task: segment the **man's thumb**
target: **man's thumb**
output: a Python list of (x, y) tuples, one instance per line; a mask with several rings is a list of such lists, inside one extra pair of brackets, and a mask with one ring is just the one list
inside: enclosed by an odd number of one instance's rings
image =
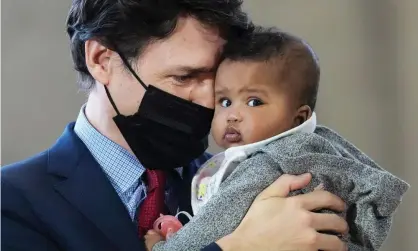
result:
[(312, 177), (310, 173), (306, 173), (301, 175), (291, 175), (285, 174), (281, 176), (261, 193), (259, 195), (258, 199), (264, 199), (270, 197), (287, 197), (290, 192), (292, 191), (301, 189), (307, 186), (311, 180)]

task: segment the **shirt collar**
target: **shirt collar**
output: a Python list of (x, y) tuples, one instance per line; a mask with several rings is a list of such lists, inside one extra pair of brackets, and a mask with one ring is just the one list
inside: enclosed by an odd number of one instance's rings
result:
[(84, 143), (103, 170), (111, 181), (115, 185), (120, 189), (120, 192), (124, 193), (136, 183), (138, 183), (139, 179), (145, 171), (145, 169), (135, 155), (134, 155), (127, 150), (105, 136), (95, 129), (88, 120), (85, 114), (85, 104), (81, 109), (74, 128), (75, 132)]
[(245, 145), (238, 146), (229, 148), (225, 151), (225, 158), (228, 159), (232, 158), (237, 160), (242, 161), (259, 149), (273, 141), (295, 133), (303, 132), (306, 133), (312, 133), (315, 131), (317, 123), (316, 113), (313, 112), (311, 117), (305, 121), (305, 122), (298, 126), (279, 134), (261, 141)]

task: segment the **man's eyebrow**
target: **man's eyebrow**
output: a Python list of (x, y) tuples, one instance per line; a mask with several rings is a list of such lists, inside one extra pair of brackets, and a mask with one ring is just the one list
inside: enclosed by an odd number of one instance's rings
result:
[(208, 73), (212, 73), (216, 71), (216, 67), (202, 67), (184, 66), (180, 66), (175, 68), (174, 72), (181, 74), (193, 74)]

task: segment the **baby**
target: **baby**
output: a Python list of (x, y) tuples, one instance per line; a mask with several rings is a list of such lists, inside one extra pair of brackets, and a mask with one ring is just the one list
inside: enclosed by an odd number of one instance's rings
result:
[(146, 237), (147, 248), (154, 251), (165, 250), (197, 250), (231, 232), (237, 227), (255, 197), (283, 173), (297, 174), (311, 172), (313, 176), (312, 184), (299, 193), (307, 193), (319, 187), (331, 191), (344, 199), (349, 207), (344, 215), (349, 223), (351, 231), (348, 239), (350, 250), (377, 250), (381, 245), (388, 234), (393, 214), (409, 185), (379, 167), (369, 158), (351, 144), (330, 129), (316, 125), (316, 116), (314, 112), (317, 96), (320, 72), (317, 56), (306, 42), (290, 34), (274, 30), (258, 28), (251, 38), (242, 40), (240, 45), (226, 46), (224, 60), (219, 67), (215, 84), (215, 114), (212, 125), (212, 133), (216, 143), (227, 150), (216, 155), (203, 165), (192, 181), (192, 205), (194, 217), (174, 235), (175, 229), (171, 228), (170, 238), (166, 240), (156, 231), (150, 231)]
[[(256, 33), (251, 44), (243, 44), (243, 48), (238, 47), (226, 48), (226, 58), (219, 67), (215, 84), (215, 113), (212, 125), (212, 134), (217, 146), (230, 150), (214, 157), (198, 173), (192, 183), (192, 205), (194, 214), (206, 203), (221, 183), (234, 169), (236, 165), (227, 164), (224, 155), (228, 154), (228, 161), (237, 160), (230, 155), (237, 155), (244, 149), (248, 152), (250, 148), (255, 150), (271, 141), (295, 131), (313, 132), (316, 124), (316, 117), (313, 113), (316, 101), (320, 72), (317, 58), (310, 46), (303, 41), (289, 34), (277, 32), (267, 31)], [(225, 168), (213, 168), (221, 165)], [(237, 148), (245, 144), (245, 148)], [(257, 142), (257, 145), (248, 145)]]

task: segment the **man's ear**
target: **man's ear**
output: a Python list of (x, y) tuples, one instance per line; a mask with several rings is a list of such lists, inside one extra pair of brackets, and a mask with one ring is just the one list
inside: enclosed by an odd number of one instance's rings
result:
[(102, 83), (103, 85), (107, 85), (109, 82), (110, 69), (109, 64), (112, 53), (108, 48), (104, 46), (96, 40), (87, 40), (85, 43), (85, 57), (86, 65), (90, 73), (94, 79), (98, 82)]
[(312, 112), (311, 108), (307, 105), (303, 105), (298, 109), (294, 118), (293, 126), (295, 127), (300, 125), (310, 118), (312, 116)]

